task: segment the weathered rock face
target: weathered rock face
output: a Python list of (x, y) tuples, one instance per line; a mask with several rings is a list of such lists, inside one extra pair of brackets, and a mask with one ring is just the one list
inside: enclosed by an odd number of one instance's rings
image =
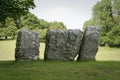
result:
[(81, 45), (80, 52), (79, 56), (77, 60), (79, 61), (80, 60), (94, 60), (95, 58), (95, 56), (98, 50), (99, 40), (101, 30), (100, 27), (88, 27), (85, 31), (83, 37), (82, 44)]
[(15, 60), (18, 61), (26, 61), (37, 60), (39, 57), (39, 48), (40, 44), (39, 46), (40, 40), (39, 33), (34, 32), (30, 32), (27, 30), (23, 30), (19, 32), (17, 38), (16, 46), (15, 53)]
[(46, 46), (45, 51), (44, 60), (74, 60), (74, 59), (79, 52), (79, 50), (82, 38), (83, 32), (79, 30), (75, 29), (76, 30), (48, 30), (46, 37)]

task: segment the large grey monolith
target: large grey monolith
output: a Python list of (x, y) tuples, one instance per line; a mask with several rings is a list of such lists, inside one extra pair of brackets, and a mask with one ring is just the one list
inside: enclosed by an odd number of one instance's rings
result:
[(40, 41), (39, 33), (35, 32), (30, 32), (27, 30), (21, 30), (18, 34), (17, 39), (15, 53), (15, 60), (18, 61), (26, 61), (37, 60), (39, 57), (39, 49), (40, 43), (39, 45)]
[(74, 59), (79, 52), (79, 50), (82, 38), (83, 32), (77, 29), (71, 30), (73, 29), (68, 29), (70, 30), (48, 30), (46, 37), (46, 46), (45, 51), (44, 60), (68, 60), (66, 61), (74, 60)]
[(80, 52), (79, 56), (77, 60), (79, 61), (80, 60), (95, 60), (95, 57), (98, 50), (99, 40), (101, 29), (100, 27), (90, 27), (86, 28), (86, 29), (83, 36), (82, 44), (81, 45)]

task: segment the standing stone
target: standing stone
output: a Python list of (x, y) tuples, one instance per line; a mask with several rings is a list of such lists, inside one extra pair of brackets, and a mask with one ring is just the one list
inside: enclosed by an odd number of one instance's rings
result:
[(46, 46), (45, 51), (44, 60), (74, 60), (74, 59), (79, 52), (79, 50), (82, 38), (83, 32), (77, 29), (73, 30), (72, 29), (68, 30), (48, 30), (46, 37)]
[(99, 40), (101, 29), (100, 27), (88, 27), (85, 31), (83, 36), (82, 45), (81, 43), (80, 53), (77, 60), (79, 61), (80, 60), (95, 60), (95, 57), (98, 50)]
[(35, 32), (30, 32), (27, 30), (21, 30), (18, 34), (17, 39), (15, 53), (15, 60), (18, 61), (26, 61), (37, 60), (39, 57), (39, 49), (40, 43), (39, 45), (40, 41), (39, 33)]

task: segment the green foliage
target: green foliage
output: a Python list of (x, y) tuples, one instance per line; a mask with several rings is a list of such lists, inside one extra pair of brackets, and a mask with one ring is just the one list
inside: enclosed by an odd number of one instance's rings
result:
[(40, 29), (48, 29), (49, 25), (49, 22), (46, 21), (42, 19), (39, 20), (40, 24)]
[(46, 33), (48, 29), (66, 29), (66, 26), (61, 22), (55, 22), (57, 21), (53, 22), (48, 22), (42, 19), (38, 19), (35, 15), (31, 13), (27, 13), (27, 14), (21, 17), (15, 21), (14, 20), (13, 18), (7, 18), (6, 22), (5, 20), (6, 23), (4, 24), (0, 24), (0, 37), (9, 37), (7, 36), (14, 38), (16, 38), (14, 37), (18, 35), (17, 34), (20, 30), (24, 29), (28, 29), (32, 31), (36, 31), (40, 33), (40, 37), (42, 42), (46, 41), (45, 40)]
[(47, 29), (40, 29), (39, 33), (40, 31), (40, 38), (41, 40), (39, 41), (44, 42), (45, 42), (46, 32), (47, 34)]
[[(112, 47), (113, 45), (113, 44), (117, 46), (120, 46), (120, 26), (118, 25), (116, 26), (112, 29), (108, 35), (110, 35), (108, 37), (110, 38), (110, 42), (109, 42)], [(114, 40), (114, 41), (113, 42), (113, 40)]]
[(31, 13), (29, 13), (27, 14), (21, 18), (21, 22), (22, 28), (27, 28), (31, 30), (36, 29), (40, 29), (40, 24), (39, 20), (36, 16)]
[(23, 29), (27, 29), (26, 28), (31, 30), (34, 31), (39, 31), (41, 34), (40, 33), (41, 39), (44, 39), (43, 41), (45, 41), (45, 37), (47, 30), (48, 29), (64, 29), (67, 27), (61, 22), (48, 22), (42, 19), (38, 19), (36, 16), (29, 12), (30, 7), (31, 8), (34, 8), (35, 7), (34, 0), (11, 0), (13, 1), (9, 0), (0, 0), (0, 4), (1, 2), (0, 7), (0, 37), (6, 37), (6, 40), (8, 36), (14, 38), (15, 38), (15, 37), (17, 34), (17, 32)]
[[(7, 37), (8, 36), (13, 38), (14, 39), (17, 34), (16, 30), (17, 32), (17, 28), (16, 28), (12, 18), (7, 18), (6, 23), (3, 25), (1, 25), (0, 32), (0, 37)], [(3, 27), (4, 26), (6, 27)]]
[(95, 25), (94, 24), (93, 20), (89, 20), (85, 22), (84, 25), (83, 29), (84, 31), (87, 27), (91, 26)]
[(35, 7), (34, 0), (0, 0), (0, 4), (1, 2), (0, 7), (0, 37), (6, 37), (6, 40), (8, 36), (13, 38), (14, 39), (17, 34), (17, 30), (21, 28), (22, 26), (20, 21), (22, 20), (20, 18), (24, 15), (25, 15), (29, 12), (29, 8), (33, 8)]
[(102, 30), (101, 35), (100, 44), (105, 44), (103, 45), (108, 44), (110, 46), (115, 46), (120, 47), (120, 39), (119, 41), (120, 37), (119, 33), (120, 31), (120, 21), (119, 23), (120, 19), (120, 9), (119, 11), (120, 7), (120, 1), (118, 0), (102, 0), (96, 4), (93, 8), (93, 15), (91, 19), (91, 20), (85, 22), (84, 27), (85, 29), (85, 27), (93, 25), (94, 26), (101, 26)]
[(50, 27), (49, 25), (49, 29), (66, 29), (66, 26), (61, 22), (55, 22), (57, 21), (49, 23)]
[(21, 20), (21, 25), (22, 25), (21, 29), (30, 29), (32, 31), (36, 31), (40, 33), (41, 42), (44, 42), (45, 40), (46, 33), (48, 29), (66, 29), (66, 26), (61, 22), (55, 22), (57, 21), (53, 22), (48, 22), (42, 19), (38, 19), (36, 16), (31, 13), (28, 13), (28, 14), (22, 17)]
[(29, 10), (29, 8), (34, 8), (35, 7), (34, 0), (0, 0), (0, 22), (5, 22), (5, 21), (7, 18), (8, 17), (15, 19), (15, 20), (26, 14)]

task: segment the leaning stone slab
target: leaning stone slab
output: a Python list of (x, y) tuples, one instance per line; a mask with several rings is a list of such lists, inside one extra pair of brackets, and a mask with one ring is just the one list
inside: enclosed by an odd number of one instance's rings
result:
[(15, 53), (15, 60), (18, 61), (26, 61), (37, 60), (39, 57), (39, 48), (40, 44), (39, 46), (40, 40), (39, 33), (35, 32), (30, 32), (27, 30), (21, 30), (18, 34), (17, 39)]
[(69, 61), (74, 60), (74, 59), (79, 52), (79, 50), (81, 43), (83, 32), (77, 29), (71, 30), (73, 29), (68, 29), (70, 30), (48, 30), (46, 37), (46, 45), (44, 57), (44, 60), (65, 60)]
[(98, 50), (99, 40), (101, 29), (100, 27), (88, 27), (85, 31), (83, 36), (82, 45), (81, 43), (80, 53), (77, 60), (79, 61), (80, 60), (95, 60), (95, 57)]

